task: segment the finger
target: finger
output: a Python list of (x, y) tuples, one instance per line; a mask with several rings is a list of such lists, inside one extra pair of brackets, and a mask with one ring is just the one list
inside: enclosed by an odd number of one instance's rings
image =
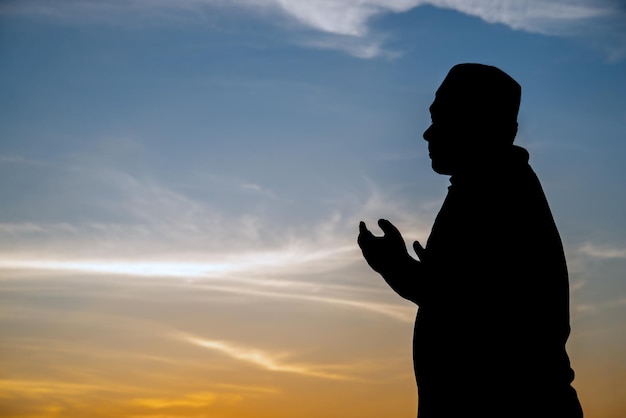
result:
[(369, 241), (375, 238), (371, 231), (368, 230), (364, 222), (362, 220), (359, 224), (359, 235), (357, 241), (360, 246), (366, 241)]
[(385, 219), (379, 219), (378, 224), (379, 226), (385, 234), (395, 235), (399, 236), (401, 235), (398, 229), (389, 221)]
[(417, 241), (414, 241), (413, 246), (415, 252), (420, 260), (420, 261), (424, 261), (425, 250), (423, 246)]

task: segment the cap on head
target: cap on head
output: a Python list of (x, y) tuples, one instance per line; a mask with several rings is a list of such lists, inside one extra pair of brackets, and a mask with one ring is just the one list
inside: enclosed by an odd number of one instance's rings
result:
[(454, 66), (447, 75), (436, 93), (436, 98), (430, 112), (450, 115), (459, 118), (493, 126), (516, 126), (521, 97), (521, 86), (510, 76), (496, 67), (482, 64), (470, 63), (462, 63)]

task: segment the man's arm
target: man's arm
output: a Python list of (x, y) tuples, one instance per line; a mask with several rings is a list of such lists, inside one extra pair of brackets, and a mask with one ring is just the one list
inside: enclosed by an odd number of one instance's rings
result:
[[(422, 296), (420, 290), (424, 274), (424, 269), (421, 262), (416, 260), (409, 255), (402, 237), (397, 228), (389, 220), (379, 219), (378, 224), (385, 234), (381, 237), (376, 237), (367, 228), (364, 222), (360, 221), (358, 243), (366, 260), (372, 269), (379, 273), (393, 290), (402, 297), (415, 303)], [(423, 260), (424, 250), (417, 240), (414, 244), (414, 248), (418, 256)]]

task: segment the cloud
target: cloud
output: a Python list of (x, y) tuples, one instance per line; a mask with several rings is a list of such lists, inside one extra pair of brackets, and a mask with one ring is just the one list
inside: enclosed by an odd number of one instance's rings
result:
[[(264, 252), (269, 264), (282, 261), (287, 262), (300, 255), (304, 261), (313, 261), (325, 255), (315, 251), (308, 251), (311, 243), (318, 242), (317, 249), (325, 245), (327, 253), (335, 249), (337, 254), (344, 254), (341, 248), (347, 244), (335, 233), (329, 237), (324, 237), (315, 232), (316, 227), (325, 225), (325, 219), (303, 226), (296, 226), (282, 216), (281, 209), (286, 201), (266, 198), (274, 193), (256, 183), (242, 181), (233, 187), (231, 180), (224, 185), (206, 184), (207, 190), (199, 194), (178, 185), (161, 182), (157, 179), (131, 174), (122, 170), (99, 167), (82, 167), (79, 175), (50, 173), (46, 176), (51, 189), (32, 196), (29, 215), (24, 222), (6, 222), (0, 224), (1, 249), (5, 258), (27, 259), (29, 254), (37, 253), (38, 261), (66, 261), (69, 254), (73, 261), (93, 261), (121, 257), (120, 262), (129, 255), (136, 259), (158, 254), (178, 252), (180, 258), (190, 263), (211, 253), (211, 263), (228, 264), (234, 261), (223, 254)], [(237, 265), (263, 263), (259, 257), (237, 257)], [(233, 199), (222, 198), (223, 188), (237, 197)], [(58, 199), (57, 190), (64, 190), (64, 199)], [(46, 222), (47, 217), (56, 218), (53, 222)], [(61, 214), (55, 217), (49, 213)]]
[(317, 36), (305, 39), (299, 42), (302, 45), (318, 49), (337, 50), (347, 53), (358, 58), (367, 59), (381, 57), (392, 59), (400, 57), (402, 53), (398, 51), (393, 51), (387, 50), (384, 46), (384, 39), (378, 39), (373, 36), (367, 36), (365, 39), (361, 37), (335, 35), (331, 34), (323, 35), (318, 34)]
[(6, 379), (0, 381), (0, 387), (2, 395), (0, 397), (9, 397), (8, 394), (21, 394), (26, 393), (30, 396), (63, 395), (81, 395), (87, 392), (101, 392), (99, 391), (116, 392), (120, 389), (112, 389), (100, 386), (86, 384), (62, 382), (42, 380), (12, 380)]
[(428, 5), (451, 10), (479, 18), (489, 23), (504, 24), (516, 30), (547, 34), (573, 35), (580, 32), (585, 22), (594, 22), (602, 17), (618, 21), (626, 15), (616, 0), (397, 0), (176, 0), (136, 0), (132, 1), (112, 0), (58, 0), (53, 3), (41, 0), (8, 1), (0, 8), (0, 12), (11, 13), (33, 13), (66, 18), (99, 18), (111, 14), (122, 16), (132, 12), (162, 19), (169, 15), (180, 16), (180, 12), (197, 18), (218, 9), (237, 9), (275, 20), (279, 18), (288, 22), (296, 22), (299, 26), (326, 35), (322, 37), (303, 38), (299, 42), (310, 47), (343, 51), (360, 58), (395, 57), (398, 53), (384, 49), (380, 32), (373, 29), (371, 23), (377, 17), (392, 13), (403, 13), (420, 6)]
[(575, 303), (572, 307), (575, 312), (585, 314), (594, 314), (606, 309), (614, 309), (623, 307), (626, 303), (626, 298), (622, 297), (622, 298), (613, 299), (600, 302), (588, 303)]
[[(310, 203), (305, 209), (296, 202), (283, 198), (257, 182), (213, 176), (209, 182), (203, 177), (196, 180), (207, 189), (198, 194), (179, 184), (107, 166), (107, 162), (90, 164), (74, 165), (71, 174), (61, 170), (46, 175), (50, 191), (29, 195), (30, 212), (23, 221), (0, 223), (0, 263), (5, 267), (112, 273), (146, 276), (192, 277), (233, 275), (243, 273), (254, 276), (272, 274), (287, 275), (305, 271), (312, 274), (338, 270), (361, 260), (356, 241), (358, 220), (375, 221), (379, 215), (390, 219), (406, 232), (409, 240), (417, 234), (423, 239), (428, 234), (429, 224), (399, 192), (385, 191), (370, 181), (366, 182), (367, 190), (359, 191), (353, 186), (348, 190), (330, 190), (332, 198), (321, 196), (312, 215), (298, 213), (311, 210)], [(222, 198), (225, 189), (235, 197), (226, 199)], [(55, 221), (45, 222), (50, 213), (61, 215), (51, 217)], [(58, 190), (63, 190), (64, 198), (58, 199)]]
[[(241, 275), (250, 277), (267, 275), (268, 270), (274, 274), (287, 274), (305, 270), (309, 273), (331, 271), (351, 262), (357, 258), (355, 245), (321, 249), (312, 247), (289, 247), (266, 251), (242, 252), (232, 254), (197, 256), (203, 260), (193, 261), (171, 261), (141, 260), (141, 255), (135, 254), (135, 260), (124, 260), (124, 251), (120, 251), (117, 256), (112, 254), (106, 259), (97, 260), (79, 259), (54, 260), (34, 259), (27, 256), (0, 259), (0, 268), (82, 272), (90, 273), (117, 274), (142, 277), (220, 278)], [(8, 229), (5, 224), (4, 229)]]
[(352, 380), (349, 376), (331, 371), (335, 367), (316, 364), (302, 364), (292, 363), (284, 360), (290, 354), (282, 353), (272, 353), (254, 348), (244, 347), (224, 341), (208, 340), (189, 335), (178, 335), (176, 338), (194, 345), (216, 351), (226, 355), (231, 358), (245, 362), (270, 371), (299, 374), (300, 375), (321, 378), (336, 380)]
[[(237, 272), (219, 272), (215, 265), (198, 263), (194, 264), (176, 263), (126, 263), (104, 262), (96, 263), (74, 262), (22, 262), (0, 261), (0, 268), (41, 271), (67, 271), (77, 273), (124, 275), (136, 277), (148, 277), (152, 279), (181, 278), (184, 286), (189, 286), (191, 280), (193, 288), (202, 291), (248, 296), (257, 299), (261, 298), (281, 300), (307, 302), (314, 304), (324, 304), (381, 315), (400, 322), (412, 323), (415, 317), (415, 307), (408, 303), (383, 303), (380, 299), (392, 293), (384, 289), (370, 289), (366, 287), (326, 283), (317, 276), (314, 282), (303, 280), (281, 280), (271, 276), (276, 276), (254, 267), (246, 271), (243, 267)], [(290, 272), (285, 276), (297, 276), (298, 271), (310, 273), (308, 269), (296, 266), (280, 266)], [(171, 282), (173, 286), (180, 285), (181, 282)], [(168, 284), (160, 282), (160, 286)]]
[(237, 403), (243, 399), (243, 397), (239, 395), (227, 395), (208, 392), (203, 393), (198, 393), (186, 394), (180, 397), (176, 398), (157, 397), (151, 398), (136, 398), (131, 401), (132, 404), (138, 406), (153, 409), (159, 409), (176, 407), (197, 408), (204, 408), (213, 405), (219, 400), (225, 401), (231, 404)]
[(566, 28), (562, 25), (573, 24), (582, 21), (610, 15), (617, 7), (607, 2), (592, 0), (560, 0), (547, 2), (543, 0), (433, 0), (428, 2), (437, 7), (453, 9), (471, 16), (476, 16), (489, 23), (500, 23), (517, 30), (542, 33), (558, 33)]
[(60, 166), (51, 163), (39, 160), (32, 159), (19, 156), (7, 155), (0, 155), (0, 163), (6, 163), (24, 165), (36, 166), (41, 167), (46, 167), (57, 168)]
[(579, 248), (579, 252), (585, 255), (590, 256), (595, 258), (608, 259), (626, 259), (626, 248), (619, 248), (603, 246), (599, 246), (591, 243), (587, 243)]
[[(232, 294), (252, 299), (303, 302), (376, 315), (407, 323), (414, 321), (415, 307), (397, 300), (376, 274), (368, 269), (356, 244), (358, 220), (365, 219), (376, 234), (375, 220), (380, 216), (392, 220), (405, 234), (406, 240), (423, 239), (428, 235), (431, 215), (425, 216), (408, 200), (404, 189), (385, 190), (367, 179), (346, 189), (339, 187), (328, 190), (316, 200), (319, 205), (301, 216), (290, 218), (291, 213), (302, 209), (293, 201), (269, 189), (261, 182), (215, 173), (172, 181), (140, 173), (140, 169), (113, 166), (99, 153), (104, 162), (86, 158), (70, 162), (71, 172), (50, 170), (46, 177), (52, 190), (50, 196), (35, 195), (32, 215), (24, 216), (24, 222), (0, 222), (0, 268), (6, 269), (2, 274), (39, 276), (59, 272), (88, 282), (95, 274), (129, 276), (129, 284), (158, 283), (164, 286), (192, 285), (217, 295)], [(63, 213), (65, 221), (44, 222), (49, 212)], [(237, 197), (235, 204), (215, 197), (226, 190)], [(206, 189), (197, 194), (180, 184), (199, 184)], [(90, 207), (71, 212), (83, 202), (90, 202)], [(59, 200), (53, 190), (64, 190), (64, 198)], [(434, 212), (435, 207), (422, 212)], [(371, 280), (360, 280), (362, 275)]]
[[(75, 206), (78, 201), (94, 201), (98, 204), (96, 212), (81, 212), (81, 221), (0, 223), (0, 268), (16, 271), (64, 272), (115, 275), (153, 279), (173, 278), (172, 283), (191, 282), (210, 291), (255, 297), (302, 301), (364, 311), (409, 323), (413, 321), (415, 312), (413, 306), (381, 302), (386, 296), (384, 286), (366, 266), (356, 243), (358, 220), (365, 219), (376, 234), (375, 220), (380, 216), (390, 219), (402, 230), (409, 241), (427, 237), (430, 221), (402, 197), (402, 190), (384, 190), (368, 180), (363, 192), (339, 190), (336, 197), (327, 202), (332, 211), (320, 209), (313, 219), (288, 220), (281, 213), (285, 206), (292, 209), (292, 202), (277, 197), (265, 202), (271, 210), (259, 211), (257, 206), (247, 204), (240, 213), (230, 205), (187, 194), (181, 188), (154, 178), (130, 174), (120, 169), (104, 168), (96, 164), (80, 167), (81, 175), (61, 178), (59, 188), (72, 189), (65, 182), (85, 181), (75, 188), (83, 191), (75, 196), (68, 194), (64, 200), (53, 199), (40, 206), (47, 211), (57, 204)], [(204, 185), (210, 189), (223, 183), (235, 193), (247, 195), (252, 191), (256, 199), (264, 199), (262, 185), (240, 179), (225, 179), (213, 175), (213, 181)], [(379, 286), (373, 289), (357, 280), (362, 269), (372, 276), (372, 282)]]
[(281, 391), (278, 389), (270, 387), (252, 386), (247, 385), (229, 384), (220, 383), (220, 384), (215, 385), (221, 388), (239, 391), (252, 393), (271, 394), (279, 394)]
[(281, 299), (288, 299), (335, 305), (362, 310), (386, 316), (395, 320), (408, 323), (414, 322), (416, 309), (414, 306), (376, 302), (369, 300), (360, 293), (358, 288), (352, 288), (352, 299), (337, 297), (328, 294), (334, 289), (323, 287), (321, 294), (315, 295), (310, 294), (310, 287), (308, 292), (304, 292), (295, 293), (293, 288), (287, 289), (293, 292), (283, 292), (254, 289), (238, 286), (200, 285), (203, 289), (223, 292)]
[(420, 6), (429, 5), (441, 8), (449, 9), (480, 18), (490, 23), (502, 23), (512, 28), (534, 32), (551, 32), (553, 24), (561, 22), (572, 22), (609, 15), (618, 7), (612, 3), (593, 0), (562, 0), (546, 2), (545, 0), (364, 0), (360, 1), (346, 0), (264, 0), (258, 1), (238, 0), (240, 4), (264, 5), (268, 7), (275, 7), (307, 26), (328, 33), (360, 37), (368, 35), (370, 31), (368, 24), (374, 16), (390, 13), (403, 13)]

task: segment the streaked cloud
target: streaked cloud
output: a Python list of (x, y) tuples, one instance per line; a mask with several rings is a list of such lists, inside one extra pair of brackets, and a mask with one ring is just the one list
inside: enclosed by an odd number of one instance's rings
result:
[(355, 299), (351, 299), (320, 295), (314, 295), (303, 293), (297, 293), (281, 292), (262, 290), (256, 290), (243, 287), (207, 285), (201, 285), (204, 289), (231, 293), (281, 299), (288, 299), (306, 301), (314, 303), (322, 303), (362, 310), (383, 315), (399, 321), (410, 323), (414, 322), (416, 309), (414, 306), (405, 304), (394, 304), (377, 302), (365, 299), (357, 300), (358, 290), (354, 289)]
[(289, 353), (273, 353), (254, 348), (241, 346), (228, 342), (216, 340), (209, 340), (200, 338), (193, 336), (181, 334), (176, 337), (194, 345), (216, 351), (226, 355), (231, 358), (255, 365), (269, 371), (291, 373), (307, 376), (327, 379), (340, 380), (353, 379), (350, 376), (332, 371), (338, 367), (315, 364), (307, 364), (290, 362), (285, 359), (291, 356)]
[[(0, 7), (0, 12), (40, 14), (68, 19), (101, 19), (108, 14), (125, 15), (129, 13), (149, 14), (151, 21), (162, 19), (169, 13), (179, 18), (181, 14), (203, 21), (198, 17), (209, 15), (219, 9), (239, 9), (278, 21), (297, 22), (300, 26), (327, 35), (323, 37), (301, 37), (297, 42), (311, 47), (344, 51), (359, 58), (396, 57), (400, 52), (389, 51), (384, 46), (384, 35), (371, 26), (372, 18), (391, 13), (403, 13), (420, 6), (431, 6), (448, 9), (479, 18), (489, 23), (504, 24), (513, 29), (546, 34), (572, 35), (590, 29), (580, 26), (585, 22), (600, 18), (613, 18), (617, 20), (626, 13), (616, 0), (558, 0), (554, 1), (534, 0), (335, 0), (167, 0), (154, 1), (138, 0), (130, 2), (119, 0), (59, 0), (52, 3), (41, 0), (8, 1)], [(623, 45), (623, 36), (619, 42)]]
[[(99, 263), (53, 262), (45, 263), (32, 261), (24, 263), (1, 262), (0, 267), (20, 270), (61, 271), (77, 273), (120, 275), (139, 277), (148, 277), (152, 279), (179, 278), (186, 286), (191, 280), (193, 288), (207, 292), (249, 296), (255, 299), (269, 299), (306, 302), (313, 304), (331, 305), (336, 307), (355, 310), (383, 316), (397, 321), (410, 323), (414, 321), (416, 309), (414, 305), (397, 299), (395, 303), (380, 301), (387, 295), (392, 293), (386, 289), (379, 291), (361, 287), (320, 282), (310, 282), (303, 280), (291, 280), (267, 279), (268, 275), (254, 269), (230, 276), (225, 270), (221, 275), (216, 271), (216, 266), (207, 264), (161, 263)], [(382, 281), (372, 273), (373, 283)], [(154, 282), (161, 287), (169, 285)], [(207, 273), (214, 269), (212, 276)], [(255, 275), (259, 276), (255, 278), (246, 277)], [(15, 316), (15, 310), (10, 314)], [(171, 287), (177, 283), (170, 283)]]
[[(94, 385), (86, 384), (63, 382), (44, 380), (6, 380), (0, 380), (0, 393), (5, 395), (0, 395), (0, 397), (6, 397), (11, 394), (16, 393), (26, 393), (32, 396), (59, 395), (80, 395), (87, 392), (102, 391), (106, 389), (102, 387)], [(120, 389), (110, 389), (105, 390), (111, 392), (117, 391)]]
[[(366, 179), (366, 190), (335, 190), (336, 198), (327, 198), (330, 211), (323, 207), (314, 219), (303, 222), (278, 215), (289, 202), (279, 197), (262, 203), (272, 210), (259, 210), (254, 201), (241, 210), (223, 206), (186, 192), (185, 188), (108, 166), (105, 161), (89, 165), (74, 163), (73, 167), (80, 170), (81, 176), (55, 178), (54, 173), (48, 174), (49, 182), (58, 182), (58, 187), (67, 190), (74, 181), (82, 182), (79, 195), (69, 195), (62, 201), (53, 199), (51, 204), (73, 206), (79, 201), (92, 201), (99, 205), (96, 212), (81, 211), (82, 222), (36, 222), (0, 223), (0, 268), (18, 271), (63, 272), (128, 276), (151, 279), (173, 278), (172, 284), (190, 282), (207, 291), (262, 298), (309, 302), (366, 312), (409, 323), (414, 320), (415, 308), (404, 303), (385, 303), (384, 299), (392, 293), (382, 293), (383, 285), (375, 273), (367, 271), (371, 281), (357, 281), (354, 271), (366, 267), (356, 243), (358, 220), (365, 219), (375, 232), (375, 221), (380, 215), (393, 220), (404, 233), (408, 241), (426, 238), (431, 218), (411, 208), (411, 204)], [(265, 195), (265, 187), (255, 182), (212, 174), (204, 187), (228, 187), (234, 193)], [(372, 294), (372, 283), (380, 284)]]
[(617, 247), (601, 246), (595, 245), (597, 244), (587, 243), (579, 248), (579, 252), (585, 255), (590, 256), (595, 258), (608, 259), (626, 259), (626, 248)]
[(576, 312), (589, 314), (596, 313), (602, 310), (620, 308), (626, 305), (626, 298), (620, 298), (604, 301), (603, 302), (587, 303), (573, 304), (572, 309)]
[(159, 409), (177, 407), (198, 408), (202, 408), (210, 406), (214, 404), (219, 400), (231, 404), (237, 403), (244, 398), (240, 395), (232, 395), (220, 394), (209, 392), (200, 393), (186, 394), (178, 398), (166, 397), (140, 398), (132, 399), (131, 404), (138, 406), (153, 409)]
[[(431, 215), (425, 216), (411, 208), (411, 203), (367, 180), (365, 194), (357, 189), (329, 191), (331, 197), (320, 196), (319, 200), (325, 202), (312, 220), (287, 219), (283, 214), (286, 210), (297, 212), (297, 207), (256, 182), (211, 175), (212, 181), (204, 185), (210, 190), (206, 195), (196, 196), (177, 184), (111, 167), (106, 161), (89, 165), (85, 163), (72, 165), (81, 175), (47, 172), (48, 183), (60, 190), (68, 190), (63, 200), (51, 195), (37, 195), (33, 210), (44, 220), (50, 210), (65, 214), (67, 222), (28, 221), (0, 224), (0, 267), (11, 268), (62, 270), (142, 276), (181, 277), (214, 277), (240, 275), (251, 277), (274, 275), (288, 276), (305, 272), (310, 274), (333, 271), (363, 260), (356, 244), (357, 222), (363, 218), (371, 225), (380, 215), (390, 219), (405, 233), (407, 240), (424, 239), (428, 234)], [(218, 204), (211, 197), (211, 187), (221, 187), (223, 181), (232, 193), (259, 195), (236, 205)], [(91, 206), (78, 209), (81, 221), (75, 221), (72, 209), (87, 201)], [(268, 195), (274, 195), (270, 202), (263, 199)]]
[(268, 394), (276, 394), (280, 393), (280, 390), (276, 388), (270, 387), (253, 386), (232, 384), (225, 384), (223, 383), (215, 385), (221, 388), (243, 392), (255, 393)]
[(504, 24), (514, 29), (543, 33), (555, 33), (564, 28), (560, 25), (609, 15), (617, 9), (617, 3), (603, 1), (587, 0), (572, 1), (568, 0), (560, 0), (547, 2), (542, 0), (435, 0), (427, 2), (435, 6), (453, 9), (469, 15), (478, 17), (487, 22)]
[[(51, 261), (26, 259), (0, 260), (0, 268), (69, 271), (92, 273), (102, 273), (152, 277), (181, 277), (185, 278), (222, 277), (229, 275), (247, 273), (253, 275), (260, 275), (253, 273), (270, 269), (276, 273), (282, 270), (297, 271), (307, 265), (321, 264), (333, 257), (355, 252), (354, 246), (350, 247), (327, 249), (313, 249), (309, 252), (305, 249), (289, 248), (282, 250), (223, 256), (223, 260), (191, 262), (179, 261), (164, 262), (160, 261), (128, 261), (111, 259), (94, 261), (80, 260)], [(348, 261), (355, 259), (351, 256)]]
[(228, 2), (221, 0), (164, 0), (156, 1), (136, 0), (131, 2), (119, 0), (58, 0), (53, 5), (41, 0), (21, 0), (17, 2), (8, 1), (0, 10), (6, 11), (55, 14), (72, 13), (82, 16), (89, 12), (95, 13), (105, 11), (113, 12), (132, 11), (138, 12), (159, 9), (177, 10), (200, 13), (208, 7), (228, 7), (239, 6), (250, 10), (271, 9), (284, 14), (306, 26), (323, 32), (340, 35), (360, 37), (366, 36), (371, 29), (367, 26), (373, 17), (387, 13), (403, 13), (417, 7), (426, 5), (455, 10), (469, 15), (478, 17), (488, 22), (505, 24), (515, 29), (538, 31), (550, 30), (550, 23), (565, 21), (575, 21), (605, 16), (620, 9), (617, 2), (608, 0), (559, 0), (548, 2), (541, 0), (364, 0), (360, 1), (348, 0), (233, 0)]
[(244, 0), (239, 3), (257, 5), (262, 4), (279, 8), (289, 15), (306, 25), (321, 31), (341, 35), (366, 36), (369, 32), (368, 24), (372, 17), (387, 13), (402, 13), (419, 6), (427, 5), (454, 10), (480, 18), (490, 23), (501, 23), (516, 29), (538, 32), (550, 32), (552, 23), (583, 20), (607, 15), (616, 9), (617, 4), (592, 0), (578, 1), (508, 0), (369, 0), (363, 1), (339, 0), (314, 1), (306, 0), (269, 0), (253, 2)]
[[(328, 242), (315, 240), (296, 239), (279, 247), (264, 249), (249, 248), (240, 250), (226, 248), (219, 251), (219, 236), (206, 241), (206, 251), (202, 252), (197, 245), (196, 239), (201, 240), (200, 232), (196, 235), (185, 235), (185, 225), (180, 230), (176, 228), (124, 227), (120, 225), (84, 225), (80, 226), (60, 225), (40, 225), (28, 224), (0, 225), (0, 237), (19, 237), (22, 243), (10, 245), (0, 259), (0, 268), (68, 271), (96, 273), (123, 274), (133, 276), (201, 278), (229, 277), (240, 275), (252, 277), (279, 275), (333, 271), (361, 259), (356, 244), (342, 242), (339, 238)], [(89, 250), (80, 250), (80, 245), (89, 245), (89, 241), (95, 241), (97, 245)], [(162, 242), (156, 246), (149, 244), (151, 238)], [(179, 235), (177, 240), (166, 240), (171, 234)], [(241, 237), (242, 246), (251, 244)], [(133, 247), (133, 252), (129, 254), (124, 249)]]
[(39, 160), (32, 159), (19, 156), (7, 155), (0, 155), (0, 163), (6, 163), (15, 164), (36, 166), (57, 168), (59, 167), (54, 164)]
[(399, 51), (393, 51), (385, 48), (383, 38), (378, 39), (374, 36), (368, 36), (365, 38), (357, 36), (345, 36), (333, 34), (324, 34), (304, 39), (298, 42), (301, 45), (318, 49), (335, 50), (347, 53), (358, 58), (367, 59), (381, 57), (392, 59), (399, 57), (403, 54)]

